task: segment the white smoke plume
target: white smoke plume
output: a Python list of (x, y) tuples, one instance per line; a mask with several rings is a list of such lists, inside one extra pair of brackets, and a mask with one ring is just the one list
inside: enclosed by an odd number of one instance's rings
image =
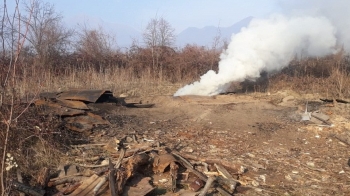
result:
[[(350, 47), (350, 34), (347, 17), (343, 18), (347, 22), (338, 22), (340, 13), (335, 13), (326, 9), (315, 9), (311, 6), (306, 6), (301, 0), (294, 11), (283, 14), (274, 14), (266, 19), (253, 19), (247, 28), (243, 28), (239, 33), (232, 35), (230, 43), (225, 51), (220, 55), (219, 69), (217, 73), (212, 70), (201, 76), (200, 80), (191, 84), (187, 85), (176, 92), (173, 96), (192, 95), (197, 95), (210, 96), (225, 92), (232, 82), (240, 82), (246, 79), (252, 79), (260, 77), (261, 71), (277, 71), (288, 65), (288, 64), (296, 54), (301, 54), (304, 56), (323, 56), (329, 54), (335, 53), (338, 46), (340, 45), (347, 49)], [(341, 0), (336, 0), (331, 3), (338, 2), (344, 2)], [(344, 8), (345, 5), (341, 5), (345, 12), (349, 11)], [(297, 9), (302, 5), (304, 9)], [(347, 3), (347, 8), (350, 8), (349, 3)]]

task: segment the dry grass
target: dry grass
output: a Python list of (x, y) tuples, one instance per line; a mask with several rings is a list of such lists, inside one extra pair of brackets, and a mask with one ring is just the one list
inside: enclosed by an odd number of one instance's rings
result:
[[(199, 78), (198, 73), (203, 73), (211, 68), (209, 61), (205, 71), (201, 66), (200, 71), (193, 68), (186, 79), (169, 80), (167, 75), (171, 74), (173, 70), (156, 70), (157, 76), (148, 66), (138, 71), (136, 76), (134, 67), (124, 68), (116, 66), (108, 66), (102, 69), (97, 69), (92, 66), (85, 66), (81, 68), (70, 66), (62, 72), (58, 74), (54, 71), (49, 69), (44, 70), (38, 67), (26, 68), (18, 78), (17, 86), (15, 88), (17, 95), (21, 97), (29, 96), (30, 97), (38, 91), (61, 91), (69, 89), (105, 89), (112, 90), (116, 96), (123, 93), (129, 96), (160, 95), (172, 95), (178, 88)], [(258, 92), (277, 91), (283, 89), (289, 89), (306, 93), (319, 93), (329, 97), (345, 98), (350, 97), (350, 90), (348, 87), (350, 83), (350, 63), (349, 56), (341, 55), (343, 56), (336, 55), (328, 57), (313, 59), (295, 60), (287, 67), (280, 72), (259, 78), (254, 82), (248, 81), (234, 84), (235, 89), (239, 89), (243, 92)], [(182, 72), (189, 69), (185, 67), (184, 70), (178, 70)]]
[(350, 76), (349, 78), (350, 70), (350, 65), (349, 56), (341, 55), (343, 56), (336, 55), (328, 57), (315, 59), (310, 59), (294, 61), (286, 68), (281, 71), (281, 72), (274, 75), (269, 78), (269, 91), (277, 91), (283, 89), (290, 89), (302, 93), (320, 94), (328, 98), (350, 98)]
[(132, 71), (126, 69), (116, 68), (111, 68), (101, 71), (97, 71), (89, 67), (88, 68), (75, 70), (76, 69), (68, 69), (64, 75), (54, 75), (51, 71), (43, 72), (36, 70), (31, 70), (31, 72), (25, 72), (17, 84), (16, 91), (22, 97), (29, 95), (29, 98), (39, 90), (43, 92), (56, 92), (71, 89), (105, 89), (112, 90), (116, 97), (123, 93), (129, 96), (154, 95), (171, 95), (181, 86), (186, 83), (173, 83), (157, 78), (153, 78), (147, 70), (143, 72), (142, 77), (134, 77)]
[[(81, 88), (86, 89), (104, 89), (113, 90), (115, 97), (123, 93), (132, 96), (172, 95), (177, 89), (183, 85), (198, 79), (199, 75), (194, 75), (198, 70), (192, 71), (193, 75), (185, 81), (169, 81), (166, 76), (170, 70), (163, 70), (164, 77), (154, 76), (149, 68), (145, 68), (135, 76), (135, 70), (131, 68), (123, 68), (116, 66), (109, 66), (104, 69), (97, 69), (91, 66), (87, 66), (80, 68), (71, 66), (59, 73), (49, 69), (41, 69), (35, 66), (22, 68), (17, 76), (16, 88), (7, 88), (7, 94), (15, 93), (18, 100), (24, 97), (31, 97), (39, 92), (46, 91), (63, 91), (69, 89)], [(342, 55), (341, 57), (337, 56), (332, 56), (321, 59), (315, 59), (295, 60), (289, 66), (278, 73), (258, 79), (256, 82), (245, 82), (233, 85), (238, 89), (240, 89), (244, 92), (270, 92), (289, 89), (301, 93), (318, 93), (323, 95), (328, 98), (350, 98), (350, 79), (349, 75), (350, 65), (349, 56)], [(26, 174), (30, 178), (34, 179), (38, 170), (43, 167), (49, 167), (54, 168), (63, 161), (60, 158), (66, 147), (74, 142), (74, 139), (81, 136), (74, 135), (60, 126), (60, 119), (47, 116), (39, 116), (40, 108), (31, 108), (13, 124), (10, 133), (10, 143), (8, 152), (12, 153), (21, 167), (22, 172)], [(15, 105), (15, 112), (23, 111), (24, 105)], [(0, 109), (2, 114), (6, 114), (8, 109), (5, 103)], [(6, 174), (7, 179), (15, 178), (15, 172)], [(0, 131), (0, 143), (4, 138), (4, 133)], [(0, 129), (3, 130), (4, 123), (0, 123)], [(40, 127), (42, 130), (37, 130), (36, 126)], [(2, 148), (0, 145), (0, 153), (2, 153)], [(4, 117), (0, 117), (1, 122)], [(6, 103), (6, 95), (4, 99)], [(210, 66), (206, 68), (209, 70)]]

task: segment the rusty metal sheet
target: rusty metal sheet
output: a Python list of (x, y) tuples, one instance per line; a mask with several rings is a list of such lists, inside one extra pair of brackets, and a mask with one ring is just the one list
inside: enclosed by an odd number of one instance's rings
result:
[(60, 92), (43, 92), (39, 94), (39, 98), (44, 99), (55, 99)]
[(66, 100), (64, 99), (57, 99), (57, 103), (62, 106), (68, 107), (69, 108), (78, 109), (85, 110), (89, 110), (88, 106), (83, 102), (81, 101)]
[(111, 91), (105, 90), (69, 90), (71, 91), (66, 91), (59, 94), (57, 96), (58, 99), (71, 100), (76, 100), (88, 102), (93, 103), (105, 102), (108, 101), (111, 96), (113, 96), (113, 94)]
[(47, 113), (53, 113), (60, 116), (72, 116), (84, 114), (85, 112), (84, 110), (74, 109), (65, 107), (56, 102), (48, 100), (44, 100), (40, 99), (41, 100), (37, 100), (33, 103), (37, 106), (45, 106), (49, 108), (50, 108), (48, 112), (47, 110)]
[(42, 106), (43, 105), (50, 106), (52, 105), (50, 104), (54, 104), (52, 106), (54, 107), (59, 107), (59, 105), (57, 105), (50, 101), (42, 100), (44, 99), (41, 99), (34, 101), (34, 104), (37, 106)]
[(72, 116), (81, 115), (85, 113), (85, 111), (83, 110), (74, 109), (63, 107), (61, 108), (57, 108), (56, 110), (56, 114), (63, 117), (68, 116)]
[(110, 123), (106, 120), (104, 120), (101, 116), (88, 112), (87, 115), (76, 116), (70, 117), (65, 118), (66, 122), (67, 122), (66, 127), (74, 131), (81, 132), (88, 131), (92, 129), (95, 125), (109, 125)]

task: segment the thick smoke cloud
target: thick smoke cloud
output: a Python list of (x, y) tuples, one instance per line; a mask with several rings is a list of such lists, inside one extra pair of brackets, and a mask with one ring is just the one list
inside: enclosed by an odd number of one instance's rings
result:
[[(265, 19), (253, 19), (247, 28), (243, 28), (240, 32), (232, 36), (231, 41), (228, 47), (220, 56), (219, 69), (217, 73), (212, 70), (201, 76), (200, 81), (195, 82), (180, 89), (173, 96), (190, 95), (202, 95), (206, 96), (215, 95), (226, 91), (232, 82), (239, 82), (248, 79), (254, 79), (260, 77), (261, 71), (277, 71), (288, 65), (288, 64), (296, 54), (303, 54), (303, 56), (322, 56), (334, 53), (342, 46), (347, 50), (350, 46), (350, 24), (344, 14), (350, 9), (344, 9), (344, 7), (350, 8), (350, 3), (340, 0), (338, 5), (332, 5), (337, 1), (315, 1), (311, 0), (306, 3), (302, 1), (296, 1), (291, 5), (285, 1), (280, 1), (283, 14), (273, 14), (269, 17)], [(338, 21), (341, 16), (345, 17), (341, 21)], [(319, 8), (314, 6), (319, 4)]]

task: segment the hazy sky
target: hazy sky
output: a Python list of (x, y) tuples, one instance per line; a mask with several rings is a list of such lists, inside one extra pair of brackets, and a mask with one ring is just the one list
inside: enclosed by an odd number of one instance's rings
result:
[[(276, 0), (98, 0), (42, 0), (54, 4), (57, 12), (61, 13), (64, 17), (64, 22), (70, 25), (79, 22), (93, 23), (97, 21), (101, 21), (109, 23), (116, 23), (131, 26), (137, 30), (142, 31), (150, 19), (156, 16), (165, 18), (175, 29), (178, 33), (188, 27), (196, 27), (201, 28), (210, 25), (225, 27), (229, 26), (242, 19), (249, 16), (259, 17), (263, 17), (276, 10)], [(13, 0), (8, 0), (10, 5)]]

